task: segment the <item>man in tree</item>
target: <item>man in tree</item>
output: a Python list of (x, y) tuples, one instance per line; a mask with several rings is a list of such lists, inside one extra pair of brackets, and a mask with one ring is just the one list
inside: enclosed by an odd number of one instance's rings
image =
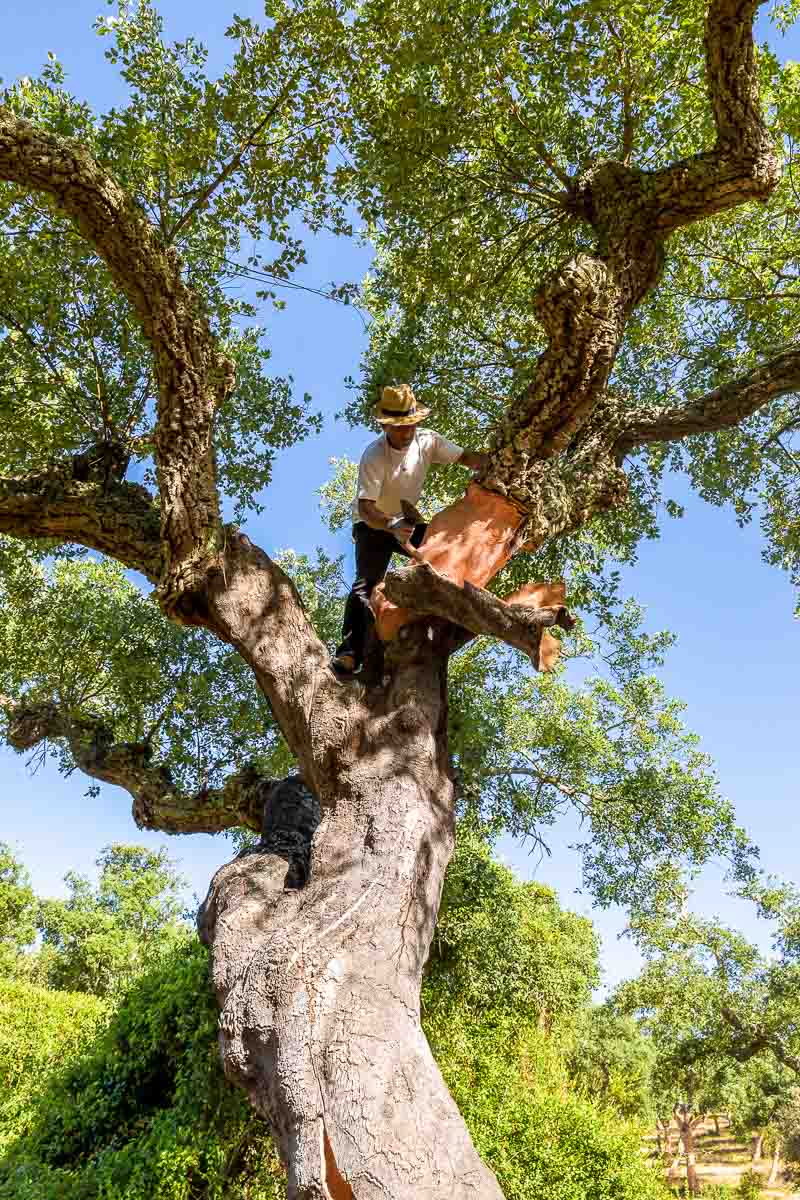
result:
[(339, 674), (348, 675), (359, 669), (363, 659), (367, 623), (371, 619), (370, 598), (373, 588), (382, 580), (394, 551), (412, 558), (407, 546), (420, 547), (428, 526), (415, 518), (414, 507), (419, 499), (429, 469), (432, 465), (459, 463), (473, 470), (481, 469), (486, 458), (484, 454), (465, 450), (432, 430), (417, 428), (431, 410), (418, 405), (410, 385), (404, 384), (397, 387), (384, 387), (375, 414), (376, 421), (383, 426), (384, 433), (368, 445), (360, 460), (356, 498), (353, 504), (353, 537), (356, 549), (356, 576), (345, 606), (342, 640), (332, 665)]

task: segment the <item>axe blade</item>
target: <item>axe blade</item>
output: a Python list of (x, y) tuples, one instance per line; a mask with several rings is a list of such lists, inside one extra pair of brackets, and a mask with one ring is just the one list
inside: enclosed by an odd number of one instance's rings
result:
[(407, 500), (401, 500), (401, 509), (404, 517), (415, 524), (426, 524), (425, 519), (416, 507)]

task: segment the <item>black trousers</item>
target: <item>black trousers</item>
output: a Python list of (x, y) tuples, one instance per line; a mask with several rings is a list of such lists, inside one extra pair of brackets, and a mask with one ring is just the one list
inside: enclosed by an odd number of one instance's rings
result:
[[(374, 618), (368, 603), (373, 589), (383, 578), (393, 553), (411, 557), (398, 540), (386, 531), (373, 529), (364, 522), (358, 522), (353, 527), (356, 561), (356, 577), (346, 602), (343, 621), (342, 640), (337, 650), (337, 655), (348, 654), (353, 656), (358, 667), (363, 661), (364, 645), (369, 622)], [(409, 540), (415, 548), (420, 545), (427, 529), (427, 524), (417, 524)]]

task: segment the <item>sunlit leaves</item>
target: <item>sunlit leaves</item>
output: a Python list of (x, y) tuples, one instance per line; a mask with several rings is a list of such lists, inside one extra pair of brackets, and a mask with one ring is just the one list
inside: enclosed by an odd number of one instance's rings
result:
[[(173, 45), (163, 40), (161, 19), (151, 4), (122, 1), (115, 16), (98, 20), (97, 30), (109, 43), (107, 56), (128, 84), (126, 103), (98, 117), (66, 90), (62, 68), (52, 59), (38, 80), (22, 80), (2, 94), (1, 100), (47, 129), (77, 138), (116, 176), (152, 220), (164, 245), (175, 245), (212, 324), (238, 368), (238, 383), (217, 420), (221, 486), (240, 516), (269, 482), (274, 450), (292, 444), (320, 426), (307, 398), (291, 399), (291, 381), (268, 375), (264, 330), (254, 326), (255, 294), (240, 282), (255, 268), (286, 280), (306, 253), (297, 233), (298, 216), (312, 227), (349, 228), (327, 185), (331, 98), (278, 32), (235, 20), (230, 29), (232, 64), (217, 80), (206, 74), (206, 49), (192, 39)], [(0, 199), (0, 472), (15, 475), (99, 440), (125, 443), (148, 480), (156, 390), (151, 354), (127, 306), (89, 246), (46, 202), (4, 185)]]
[(41, 967), (38, 974), (51, 987), (72, 992), (88, 992), (102, 996), (127, 991), (135, 978), (185, 936), (188, 930), (178, 920), (181, 911), (180, 890), (185, 883), (165, 849), (150, 851), (135, 845), (116, 844), (105, 847), (97, 860), (98, 878), (96, 886), (86, 877), (69, 870), (65, 876), (67, 899), (42, 901), (37, 920), (42, 934)]
[(719, 793), (710, 762), (681, 720), (682, 705), (666, 697), (662, 685), (645, 669), (647, 647), (646, 642), (615, 660), (610, 650), (611, 674), (589, 676), (576, 685), (563, 675), (521, 677), (519, 664), (501, 659), (488, 648), (470, 647), (451, 666), (451, 740), (465, 810), (478, 813), (489, 829), (506, 829), (548, 844), (548, 827), (567, 811), (577, 816), (581, 830), (576, 847), (581, 857), (585, 889), (601, 904), (614, 902), (647, 912), (664, 911), (683, 901), (689, 876), (711, 857), (725, 857), (736, 875), (747, 879), (752, 870), (753, 848), (736, 823), (732, 806)]
[(454, 858), (448, 868), (433, 947), (426, 971), (423, 1001), (429, 1016), (437, 1009), (457, 1007), (477, 1015), (487, 1009), (516, 1015), (521, 1019), (535, 1018), (542, 1027), (551, 1028), (557, 1024), (570, 1024), (598, 981), (597, 942), (590, 920), (560, 908), (554, 891), (536, 883), (521, 884), (508, 869), (493, 861), (486, 844), (466, 827), (461, 830)]
[[(410, 379), (441, 430), (474, 446), (482, 441), (529, 381), (544, 342), (534, 306), (537, 290), (556, 264), (594, 241), (592, 232), (567, 214), (565, 183), (593, 163), (620, 158), (644, 172), (710, 147), (714, 140), (702, 44), (703, 5), (623, 3), (488, 5), (472, 0), (431, 8), (369, 0), (357, 6), (345, 70), (352, 103), (352, 126), (346, 130), (353, 164), (340, 178), (359, 204), (378, 247), (378, 257), (361, 299), (374, 317), (359, 394), (349, 409), (351, 418), (363, 417), (382, 382)], [(771, 48), (761, 47), (757, 58), (765, 115), (783, 152), (784, 177), (767, 205), (750, 205), (688, 228), (669, 240), (662, 279), (634, 314), (625, 335), (611, 384), (632, 405), (682, 402), (762, 361), (796, 335), (798, 86), (796, 63), (780, 64)], [(775, 402), (737, 430), (693, 440), (667, 453), (658, 447), (628, 464), (632, 500), (624, 511), (593, 523), (609, 554), (629, 560), (639, 539), (654, 536), (665, 512), (664, 471), (685, 471), (704, 499), (731, 504), (740, 521), (759, 514), (770, 560), (800, 578), (798, 502), (798, 416), (795, 396)], [(795, 18), (790, 4), (772, 13), (779, 24)]]
[[(5, 579), (0, 595), (0, 690), (11, 702), (54, 703), (66, 714), (90, 714), (103, 720), (117, 741), (147, 742), (155, 759), (168, 765), (177, 784), (191, 789), (216, 786), (228, 772), (251, 762), (265, 766), (280, 740), (268, 709), (241, 657), (199, 631), (187, 631), (169, 623), (115, 563), (90, 559), (58, 562), (50, 567), (38, 565), (18, 550), (6, 550)], [(63, 745), (50, 747), (66, 773), (74, 768)]]
[(12, 973), (18, 963), (21, 952), (33, 942), (36, 932), (36, 902), (27, 871), (6, 843), (0, 842), (0, 975)]

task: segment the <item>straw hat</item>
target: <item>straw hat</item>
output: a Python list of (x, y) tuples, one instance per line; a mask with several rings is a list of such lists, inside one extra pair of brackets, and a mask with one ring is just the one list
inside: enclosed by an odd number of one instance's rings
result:
[(408, 383), (395, 386), (387, 386), (382, 389), (381, 399), (375, 409), (374, 416), (379, 423), (386, 425), (414, 425), (423, 420), (429, 413), (431, 409), (418, 406), (414, 393)]

